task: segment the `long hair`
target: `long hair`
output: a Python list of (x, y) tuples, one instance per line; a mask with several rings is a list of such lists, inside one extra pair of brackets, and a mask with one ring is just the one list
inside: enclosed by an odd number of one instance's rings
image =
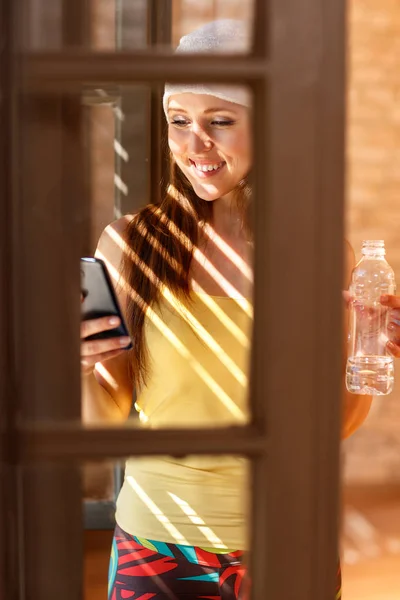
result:
[[(167, 288), (181, 301), (190, 301), (190, 273), (194, 250), (198, 246), (202, 225), (208, 223), (212, 224), (213, 216), (213, 202), (203, 200), (196, 195), (189, 181), (170, 155), (170, 181), (166, 194), (159, 204), (150, 204), (143, 208), (131, 221), (126, 228), (124, 238), (126, 250), (123, 254), (121, 269), (123, 278), (129, 289), (126, 311), (127, 323), (133, 344), (131, 367), (134, 384), (139, 386), (146, 383), (148, 372), (148, 360), (144, 332), (146, 310), (160, 301), (163, 287)], [(250, 231), (249, 223), (250, 187), (244, 180), (239, 185), (236, 191), (236, 200), (245, 230)]]

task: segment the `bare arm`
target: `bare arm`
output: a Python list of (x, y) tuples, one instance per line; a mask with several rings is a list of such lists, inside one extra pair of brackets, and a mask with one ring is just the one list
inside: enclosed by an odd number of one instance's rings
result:
[[(121, 422), (127, 419), (131, 409), (133, 389), (133, 384), (130, 372), (130, 351), (123, 350), (119, 338), (87, 342), (83, 341), (81, 353), (82, 375), (82, 404), (83, 422), (91, 424)], [(124, 217), (107, 227), (101, 235), (96, 251), (96, 255), (105, 260), (116, 288), (119, 302), (123, 313), (126, 305), (126, 290), (118, 284), (117, 278), (120, 268), (123, 251), (120, 244), (123, 231), (131, 217)], [(85, 322), (82, 326), (82, 338), (93, 332), (112, 328), (107, 318)]]

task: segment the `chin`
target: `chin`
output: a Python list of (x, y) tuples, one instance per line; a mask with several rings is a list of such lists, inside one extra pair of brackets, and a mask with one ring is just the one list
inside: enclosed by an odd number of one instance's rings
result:
[(194, 190), (197, 196), (201, 199), (205, 201), (212, 202), (217, 200), (229, 192), (225, 190), (219, 189), (208, 190), (201, 186), (195, 185), (191, 182)]
[(195, 190), (196, 195), (201, 199), (207, 202), (213, 202), (219, 199), (222, 196), (219, 194), (208, 194), (202, 190), (198, 191)]

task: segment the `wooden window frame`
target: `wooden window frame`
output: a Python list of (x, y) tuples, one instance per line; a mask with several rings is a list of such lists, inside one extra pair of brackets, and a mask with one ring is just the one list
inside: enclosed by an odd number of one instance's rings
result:
[[(302, 600), (329, 599), (334, 589), (337, 534), (341, 373), (341, 302), (343, 234), (344, 166), (344, 95), (345, 1), (256, 0), (254, 52), (249, 56), (204, 58), (160, 55), (158, 51), (99, 53), (71, 50), (22, 56), (22, 76), (18, 83), (22, 100), (16, 113), (13, 91), (20, 66), (11, 53), (15, 31), (16, 4), (0, 0), (7, 42), (2, 51), (8, 64), (0, 79), (6, 100), (1, 106), (2, 118), (10, 119), (1, 142), (2, 158), (9, 158), (0, 183), (5, 200), (0, 224), (3, 247), (0, 276), (2, 296), (1, 377), (0, 415), (6, 415), (0, 434), (1, 486), (0, 584), (4, 597), (50, 599), (54, 594), (52, 580), (63, 582), (57, 591), (58, 600), (73, 600), (81, 597), (82, 535), (79, 465), (84, 460), (147, 454), (242, 453), (253, 460), (252, 541), (252, 598), (266, 597)], [(79, 295), (79, 260), (90, 218), (80, 151), (80, 108), (73, 91), (84, 85), (164, 81), (241, 81), (249, 84), (255, 92), (255, 196), (256, 200), (255, 315), (251, 387), (252, 424), (241, 429), (131, 432), (125, 428), (84, 429), (80, 424), (79, 341), (79, 306), (72, 300)], [(16, 522), (18, 529), (15, 548), (4, 547)], [(17, 472), (24, 481), (22, 499), (17, 493)], [(24, 175), (25, 190), (15, 177), (19, 164)], [(63, 160), (53, 172), (52, 155), (55, 151)], [(60, 339), (63, 343), (63, 365), (59, 361)], [(78, 10), (80, 0), (68, 0)], [(16, 585), (15, 573), (22, 575)]]
[(13, 247), (12, 233), (10, 228), (11, 220), (11, 203), (15, 198), (14, 193), (17, 181), (14, 167), (12, 138), (15, 132), (15, 85), (13, 69), (13, 42), (11, 26), (12, 18), (10, 3), (0, 0), (0, 60), (1, 64), (0, 75), (0, 124), (2, 132), (0, 139), (0, 319), (0, 414), (0, 597), (15, 600), (19, 595), (17, 548), (12, 546), (8, 550), (3, 540), (17, 539), (17, 514), (15, 510), (17, 503), (17, 479), (15, 466), (17, 462), (17, 447), (15, 443), (16, 430), (15, 426), (16, 414), (16, 405), (13, 401), (16, 397), (16, 380), (13, 368), (13, 330), (12, 325), (14, 318), (11, 263)]

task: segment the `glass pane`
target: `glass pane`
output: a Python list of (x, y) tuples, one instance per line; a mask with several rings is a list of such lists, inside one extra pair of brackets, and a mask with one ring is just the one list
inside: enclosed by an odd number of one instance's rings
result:
[[(218, 596), (220, 584), (226, 579), (225, 590), (245, 589), (248, 584), (244, 563), (248, 564), (248, 544), (250, 486), (249, 462), (242, 457), (222, 456), (189, 456), (179, 459), (167, 456), (127, 459), (123, 484), (108, 501), (94, 501), (88, 506), (79, 478), (79, 469), (59, 465), (41, 464), (24, 468), (20, 474), (20, 505), (24, 515), (26, 581), (31, 594), (51, 590), (61, 580), (75, 600), (78, 596), (72, 592), (79, 587), (79, 569), (83, 568), (83, 599), (107, 598), (107, 587), (110, 586), (110, 598), (130, 598), (133, 592), (139, 597), (152, 594), (167, 598), (191, 596), (196, 592), (207, 597)], [(96, 464), (97, 471), (109, 475), (111, 465), (119, 472), (121, 463)], [(84, 477), (95, 466), (86, 464), (81, 467)], [(61, 537), (63, 541), (63, 551), (56, 551)], [(48, 577), (48, 568), (52, 568), (53, 577)], [(61, 568), (64, 579), (59, 579)], [(57, 500), (57, 510), (52, 509)]]
[(94, 464), (87, 465), (85, 470), (84, 483), (84, 496), (88, 501), (95, 500), (112, 500), (114, 495), (115, 475), (113, 471), (113, 464), (103, 465), (99, 468), (97, 464)]
[[(130, 381), (130, 394), (124, 410), (130, 424), (138, 424), (138, 415), (142, 426), (160, 428), (242, 425), (249, 421), (248, 384), (253, 314), (252, 301), (252, 248), (248, 200), (249, 184), (242, 178), (249, 166), (251, 150), (251, 125), (248, 108), (206, 95), (186, 94), (177, 105), (174, 89), (167, 88), (170, 113), (169, 145), (175, 158), (171, 159), (166, 145), (167, 129), (159, 93), (143, 88), (121, 88), (118, 102), (113, 106), (88, 106), (92, 131), (89, 151), (92, 167), (92, 234), (89, 255), (93, 255), (99, 238), (96, 256), (104, 261), (123, 305), (128, 327), (132, 333), (134, 349), (113, 360), (98, 362), (94, 373), (108, 394), (117, 398), (116, 387), (127, 391), (126, 381)], [(223, 161), (215, 165), (202, 159), (198, 165), (184, 165), (180, 156), (182, 129), (179, 110), (200, 112), (207, 112), (207, 127), (214, 128), (214, 138), (230, 128), (239, 143), (227, 149), (236, 154), (230, 165)], [(226, 201), (232, 204), (232, 210), (221, 201), (221, 212), (211, 221), (212, 204), (194, 195), (193, 190), (211, 200), (219, 193), (235, 188), (233, 196)], [(249, 97), (245, 88), (224, 88), (224, 92)], [(84, 377), (83, 405), (87, 407), (93, 388), (89, 390)], [(197, 217), (189, 219), (181, 206), (182, 201), (188, 202), (188, 210), (199, 211)], [(234, 160), (239, 161), (237, 182), (229, 171)], [(179, 298), (178, 290), (185, 290), (187, 284), (192, 290), (190, 298)], [(84, 311), (93, 301), (93, 291), (83, 303)], [(208, 167), (226, 172), (213, 178)], [(221, 147), (212, 151), (214, 157), (227, 150)], [(121, 365), (129, 365), (129, 373), (121, 374)], [(127, 406), (134, 390), (135, 398), (132, 409)], [(202, 107), (193, 104), (193, 97), (201, 98)], [(186, 246), (196, 241), (194, 247), (185, 251)]]
[[(117, 499), (116, 518), (117, 527), (111, 556), (109, 585), (111, 593), (120, 593), (123, 597), (129, 593), (156, 594), (175, 597), (196, 592), (206, 596), (217, 596), (222, 578), (227, 577), (226, 587), (244, 588), (248, 583), (244, 575), (243, 562), (243, 550), (247, 549), (249, 475), (247, 460), (238, 457), (220, 456), (187, 457), (179, 459), (166, 456), (127, 460), (124, 483)], [(90, 592), (96, 579), (90, 577), (89, 568), (95, 572), (93, 559), (90, 553), (86, 553), (85, 560), (87, 579), (86, 597), (90, 598)], [(108, 555), (111, 550), (104, 545), (99, 550), (101, 555)], [(100, 578), (104, 581), (106, 573), (97, 573), (97, 586)], [(96, 532), (86, 533), (86, 539), (95, 536)]]
[(92, 237), (91, 243), (94, 250), (103, 229), (114, 220), (126, 214), (132, 214), (145, 205), (150, 193), (150, 161), (151, 141), (150, 137), (151, 99), (151, 88), (137, 85), (128, 89), (108, 90), (101, 89), (84, 91), (83, 100), (86, 117), (86, 127), (89, 144), (87, 148), (91, 180), (91, 203)]
[(207, 0), (200, 2), (196, 0), (175, 0), (173, 14), (174, 18), (173, 23), (173, 41), (175, 46), (178, 45), (180, 38), (188, 33), (210, 21), (222, 19), (238, 19), (251, 24), (253, 17), (254, 4), (253, 0), (247, 0), (243, 1), (235, 0)]
[(26, 27), (24, 33), (24, 46), (36, 50), (52, 50), (70, 47), (84, 47), (96, 50), (125, 50), (142, 49), (152, 45), (169, 49), (177, 46), (181, 37), (211, 21), (222, 19), (230, 19), (243, 20), (251, 29), (254, 4), (253, 0), (160, 0), (154, 2), (150, 0), (56, 0), (49, 3), (44, 0), (29, 0), (25, 3)]

